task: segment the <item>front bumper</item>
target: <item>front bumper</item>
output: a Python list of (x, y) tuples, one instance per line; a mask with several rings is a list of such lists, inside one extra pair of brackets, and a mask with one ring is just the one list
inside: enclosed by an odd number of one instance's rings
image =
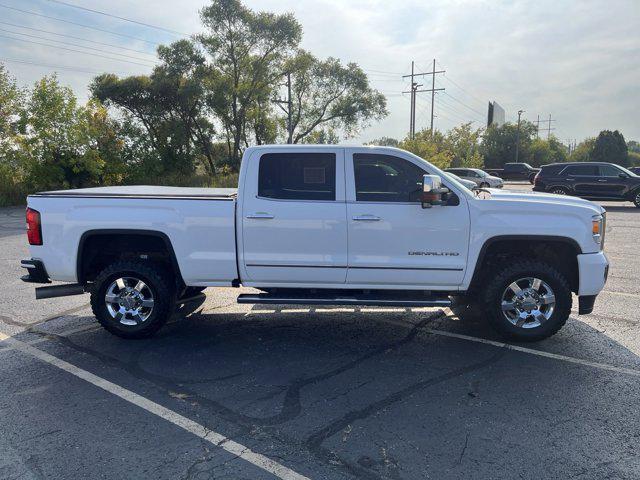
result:
[(27, 269), (28, 274), (21, 277), (21, 280), (28, 283), (51, 283), (47, 272), (42, 261), (34, 259), (30, 259), (26, 260), (21, 260), (21, 267)]
[(604, 287), (608, 276), (609, 268), (609, 263), (606, 255), (602, 252), (597, 253), (583, 254), (577, 255), (579, 274), (579, 289), (578, 293), (579, 299), (579, 314), (585, 314), (592, 312), (596, 297)]

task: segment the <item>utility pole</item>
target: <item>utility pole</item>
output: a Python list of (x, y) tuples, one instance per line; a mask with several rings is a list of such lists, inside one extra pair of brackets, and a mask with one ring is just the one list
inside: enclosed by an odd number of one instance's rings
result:
[(520, 110), (516, 113), (518, 113), (517, 131), (516, 140), (515, 161), (518, 164), (519, 150), (520, 128), (521, 122), (521, 116), (523, 112), (524, 114), (524, 110)]
[[(432, 99), (431, 100), (431, 119), (430, 124), (431, 134), (433, 134), (434, 122), (434, 107), (435, 91), (444, 91), (446, 88), (435, 88), (435, 75), (439, 73), (445, 73), (445, 70), (436, 71), (435, 68), (436, 61), (434, 58), (432, 71), (430, 72), (414, 73), (414, 61), (412, 61), (411, 75), (405, 75), (401, 78), (411, 78), (411, 88), (410, 92), (402, 92), (405, 93), (411, 93), (410, 131), (409, 134), (411, 139), (413, 139), (415, 134), (415, 110), (416, 93), (431, 92)], [(419, 90), (419, 87), (423, 86), (422, 84), (418, 84), (413, 80), (417, 76), (424, 76), (427, 75), (432, 75), (432, 88)]]
[[(287, 81), (286, 85), (287, 89), (287, 99), (280, 99), (278, 98), (271, 100), (275, 103), (287, 114), (287, 130), (288, 134), (287, 139), (287, 144), (293, 144), (293, 134), (292, 115), (293, 109), (292, 105), (291, 84), (291, 75), (290, 71), (287, 75)], [(283, 103), (287, 105), (287, 108), (283, 107)]]
[(544, 129), (547, 130), (547, 139), (551, 138), (550, 137), (550, 134), (552, 130), (555, 130), (555, 128), (552, 128), (551, 124), (557, 120), (553, 119), (552, 118), (551, 114), (549, 114), (549, 119), (547, 120), (541, 120), (540, 123), (548, 123), (547, 128)]
[(540, 118), (538, 113), (536, 123), (536, 138), (539, 138), (539, 130)]

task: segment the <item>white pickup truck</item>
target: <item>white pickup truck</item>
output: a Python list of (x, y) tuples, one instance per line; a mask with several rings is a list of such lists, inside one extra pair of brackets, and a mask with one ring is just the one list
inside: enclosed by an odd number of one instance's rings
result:
[(502, 334), (521, 340), (538, 340), (554, 334), (565, 324), (572, 307), (572, 292), (579, 296), (579, 314), (590, 313), (608, 274), (608, 261), (604, 254), (605, 210), (593, 203), (573, 197), (488, 190), (472, 191), (425, 160), (403, 150), (383, 147), (289, 146), (255, 146), (244, 151), (238, 190), (141, 186), (92, 188), (38, 193), (28, 197), (27, 222), (31, 259), (21, 262), (29, 273), (22, 280), (35, 283), (72, 282), (35, 289), (37, 299), (90, 292), (94, 315), (108, 331), (126, 338), (146, 337), (157, 331), (172, 313), (177, 300), (207, 287), (254, 287), (262, 293), (238, 295), (239, 303), (328, 305), (449, 306), (453, 297), (461, 296), (484, 310), (487, 320)]

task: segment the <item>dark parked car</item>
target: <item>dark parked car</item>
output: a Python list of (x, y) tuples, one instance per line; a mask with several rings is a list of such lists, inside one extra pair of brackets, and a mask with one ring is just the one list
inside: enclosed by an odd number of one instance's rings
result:
[(640, 208), (640, 177), (629, 170), (614, 164), (589, 162), (553, 164), (543, 166), (540, 173), (536, 176), (533, 191), (545, 192), (564, 195), (574, 195), (588, 199), (597, 200), (630, 201)]
[(640, 167), (631, 167), (632, 168), (628, 169), (637, 175), (640, 175)]
[(502, 178), (504, 180), (527, 180), (533, 184), (535, 175), (540, 171), (540, 169), (531, 167), (528, 163), (506, 163), (503, 169), (483, 169), (490, 175)]

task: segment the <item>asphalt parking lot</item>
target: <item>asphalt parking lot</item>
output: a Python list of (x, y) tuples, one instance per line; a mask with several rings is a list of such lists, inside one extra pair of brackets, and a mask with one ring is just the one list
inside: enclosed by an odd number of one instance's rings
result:
[[(32, 287), (21, 282), (19, 260), (27, 256), (23, 208), (0, 209), (0, 479), (136, 478), (173, 479), (247, 478), (378, 479), (521, 478), (640, 479), (640, 256), (638, 250), (640, 211), (628, 203), (603, 204), (609, 211), (605, 250), (612, 264), (609, 279), (592, 315), (577, 317), (577, 308), (564, 329), (554, 337), (536, 344), (506, 345), (480, 319), (469, 314), (460, 319), (453, 310), (431, 309), (268, 308), (235, 304), (238, 289), (208, 290), (208, 295), (181, 306), (171, 323), (150, 340), (124, 341), (99, 329), (90, 312), (87, 295), (35, 301)], [(525, 184), (507, 186), (511, 189), (531, 189)]]

